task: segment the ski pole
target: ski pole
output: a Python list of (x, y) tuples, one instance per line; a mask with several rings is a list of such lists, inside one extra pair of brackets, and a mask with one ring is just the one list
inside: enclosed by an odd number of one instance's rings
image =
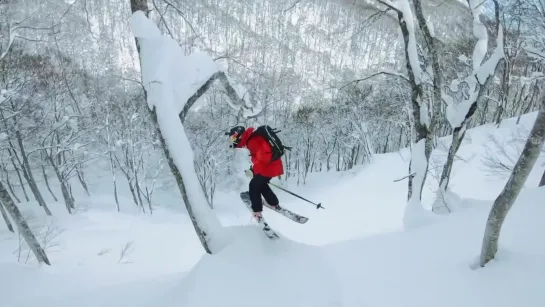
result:
[(292, 195), (301, 199), (316, 206), (318, 210), (319, 208), (326, 209), (319, 203), (317, 204), (302, 197), (296, 194), (281, 187), (273, 183), (269, 182), (269, 184)]

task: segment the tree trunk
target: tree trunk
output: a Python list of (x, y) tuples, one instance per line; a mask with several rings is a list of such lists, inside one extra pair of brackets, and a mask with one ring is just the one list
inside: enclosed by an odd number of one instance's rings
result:
[(6, 169), (6, 181), (5, 181), (12, 196), (16, 199), (17, 203), (19, 203), (21, 202), (19, 198), (17, 196), (9, 179), (9, 175)]
[(52, 156), (46, 153), (46, 156), (49, 162), (52, 166), (59, 182), (60, 184), (61, 191), (65, 204), (65, 206), (70, 214), (72, 213), (72, 208), (74, 208), (74, 205), (65, 181), (60, 171), (56, 165), (54, 160)]
[[(465, 135), (466, 130), (466, 126), (464, 123), (462, 126), (454, 129), (452, 136), (452, 140), (450, 148), (448, 153), (446, 162), (443, 168), (439, 183), (440, 188), (446, 191), (448, 186), (449, 181), (455, 156), (460, 147)], [(431, 210), (434, 211), (434, 208)], [(475, 103), (475, 107), (477, 106)]]
[(24, 195), (27, 202), (30, 200), (26, 191), (25, 186), (20, 173), (19, 168), (15, 162), (14, 155), (16, 154), (14, 150), (9, 148), (8, 150), (10, 154), (10, 159), (18, 177), (20, 185)]
[[(411, 96), (411, 109), (414, 122), (413, 127), (415, 138), (414, 145), (417, 150), (411, 151), (411, 158), (409, 166), (409, 175), (414, 173), (417, 175), (409, 177), (408, 184), (408, 200), (416, 196), (420, 201), (423, 188), (426, 178), (429, 165), (428, 161), (431, 154), (431, 140), (430, 133), (421, 118), (422, 88), (421, 84), (417, 84), (413, 68), (411, 64), (409, 52), (409, 32), (402, 13), (398, 12), (399, 23), (402, 31), (405, 43), (405, 52), (406, 64), (409, 76), (412, 91)], [(421, 142), (424, 142), (423, 146), (417, 145)], [(413, 16), (407, 16), (408, 19)]]
[(508, 213), (518, 196), (540, 153), (545, 141), (545, 96), (542, 102), (541, 109), (538, 114), (532, 129), (521, 154), (517, 162), (514, 167), (510, 177), (502, 191), (496, 199), (491, 210), (488, 218), (484, 235), (480, 259), (480, 266), (484, 267), (490, 260), (494, 259), (498, 249), (498, 243), (502, 225)]
[(538, 187), (540, 187), (545, 186), (545, 170), (544, 172), (539, 183)]
[(8, 216), (1, 201), (0, 202), (0, 213), (1, 213), (4, 220), (9, 231), (13, 232), (14, 234), (14, 229)]
[(56, 196), (52, 190), (49, 183), (47, 173), (46, 175), (45, 167), (46, 166), (42, 165), (42, 172), (45, 183), (48, 190), (52, 196), (55, 202), (59, 201), (58, 200)]
[(79, 166), (76, 166), (76, 172), (78, 179), (80, 183), (84, 189), (86, 195), (89, 196), (91, 196), (90, 195), (87, 184), (84, 177), (83, 169), (82, 169), (81, 165), (77, 165)]
[(138, 199), (137, 201), (136, 191), (132, 183), (132, 181), (127, 175), (127, 179), (129, 187), (133, 200), (133, 201), (137, 207), (139, 206)]
[(47, 215), (53, 215), (48, 208), (35, 181), (28, 158), (25, 151), (23, 141), (21, 135), (19, 131), (15, 131), (15, 135), (18, 143), (22, 158), (23, 162), (23, 167), (24, 167), (23, 171), (29, 185), (35, 197), (39, 204), (39, 205), (43, 207)]
[(138, 199), (139, 204), (144, 214), (145, 212), (145, 208), (141, 197), (142, 191), (140, 187), (137, 172), (137, 170), (135, 170), (135, 186), (136, 192)]
[(162, 147), (172, 173), (175, 178), (183, 200), (186, 205), (186, 208), (195, 230), (200, 240), (203, 247), (208, 254), (212, 254), (211, 250), (208, 243), (208, 238), (207, 234), (203, 231), (199, 225), (188, 197), (183, 178), (174, 161), (167, 146), (166, 142), (161, 133), (157, 120), (157, 116), (155, 110), (153, 110), (151, 115), (161, 141)]
[(23, 237), (28, 245), (30, 249), (34, 254), (39, 263), (44, 263), (50, 265), (48, 258), (45, 252), (32, 232), (26, 221), (5, 188), (2, 182), (0, 182), (0, 199), (13, 219), (17, 225), (20, 233)]
[[(150, 110), (153, 123), (156, 128), (166, 158), (172, 173), (175, 178), (183, 200), (195, 230), (206, 253), (212, 254), (208, 241), (208, 234), (203, 231), (198, 222), (188, 197), (183, 178), (174, 161), (171, 155), (158, 123), (156, 108)], [(147, 17), (149, 10), (146, 0), (130, 0), (132, 14), (138, 11), (142, 11)], [(140, 47), (138, 39), (135, 39), (138, 53), (140, 54)], [(146, 98), (147, 100), (147, 92), (144, 91)]]
[[(505, 61), (502, 54), (495, 64), (494, 72), (488, 72), (485, 80), (481, 83), (479, 79), (476, 77), (478, 74), (488, 62), (483, 63), (479, 63), (478, 71), (474, 71), (475, 76), (473, 78), (474, 85), (470, 86), (473, 93), (476, 93), (475, 98), (471, 103), (470, 107), (465, 115), (463, 121), (456, 127), (452, 127), (454, 128), (451, 145), (448, 153), (447, 160), (443, 168), (439, 183), (439, 188), (445, 192), (448, 186), (454, 158), (463, 140), (471, 118), (477, 109), (478, 104), (483, 96), (486, 89), (492, 81), (496, 71), (499, 66), (501, 61)], [(494, 1), (495, 6), (496, 28), (498, 35), (495, 41), (499, 42), (502, 29), (500, 22), (500, 10), (498, 2)], [(491, 59), (498, 50), (502, 50), (503, 46), (496, 46), (496, 49), (491, 57)], [(505, 39), (502, 38), (502, 41), (505, 45)], [(435, 211), (433, 207), (431, 211)], [(505, 77), (505, 70), (504, 72), (504, 79)]]

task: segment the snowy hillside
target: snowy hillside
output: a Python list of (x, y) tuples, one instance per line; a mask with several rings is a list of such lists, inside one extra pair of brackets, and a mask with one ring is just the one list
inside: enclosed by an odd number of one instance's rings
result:
[[(504, 139), (513, 145), (512, 136), (526, 134), (536, 114), (523, 116), (519, 126), (514, 118), (504, 121), (500, 128), (487, 125), (470, 130), (461, 149), (451, 184), (452, 190), (463, 198), (449, 204), (459, 211), (441, 218), (432, 225), (415, 230), (402, 231), (401, 223), (406, 197), (406, 177), (408, 158), (408, 151), (375, 156), (371, 163), (349, 172), (326, 172), (311, 175), (306, 186), (298, 186), (293, 182), (281, 182), (284, 186), (313, 200), (322, 202), (326, 209), (318, 211), (310, 205), (278, 190), (278, 195), (283, 206), (311, 217), (306, 225), (296, 224), (273, 212), (265, 210), (266, 219), (284, 237), (279, 241), (269, 241), (254, 225), (247, 210), (238, 199), (238, 192), (222, 192), (215, 211), (231, 237), (230, 244), (215, 256), (205, 255), (187, 217), (179, 211), (158, 208), (151, 216), (135, 212), (116, 212), (109, 194), (87, 198), (74, 215), (67, 215), (61, 202), (49, 202), (55, 217), (45, 217), (34, 202), (19, 205), (26, 214), (32, 213), (34, 227), (42, 226), (41, 240), (45, 240), (52, 267), (37, 267), (32, 257), (25, 265), (28, 251), (23, 249), (18, 256), (19, 238), (4, 228), (0, 228), (0, 294), (2, 306), (13, 307), (41, 306), (46, 307), (100, 306), (105, 307), (125, 305), (146, 307), (285, 306), (431, 306), (501, 307), (513, 306), (536, 307), (545, 305), (545, 245), (537, 243), (545, 228), (542, 218), (545, 214), (545, 189), (535, 187), (544, 169), (542, 156), (503, 226), (498, 258), (484, 269), (473, 270), (472, 265), (479, 253), (486, 219), (492, 202), (506, 181), (506, 176), (491, 173), (489, 151), (494, 150), (492, 157), (504, 159), (493, 140)], [(435, 199), (436, 178), (430, 173), (422, 200), (428, 208)], [(439, 144), (431, 160), (444, 158), (446, 153)], [(521, 143), (516, 143), (510, 150), (523, 147)], [(449, 145), (446, 137), (438, 142)]]

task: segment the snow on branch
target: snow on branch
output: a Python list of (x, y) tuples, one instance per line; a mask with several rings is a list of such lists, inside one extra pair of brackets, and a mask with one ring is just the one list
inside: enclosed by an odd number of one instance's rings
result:
[(233, 84), (229, 82), (226, 75), (207, 52), (195, 52), (185, 56), (179, 45), (171, 38), (162, 34), (153, 22), (149, 21), (143, 13), (136, 12), (132, 18), (132, 28), (134, 36), (138, 38), (141, 43), (154, 45), (154, 48), (145, 48), (140, 50), (141, 58), (141, 65), (144, 85), (152, 99), (148, 99), (148, 105), (151, 109), (159, 103), (166, 104), (165, 99), (154, 93), (161, 87), (169, 87), (173, 89), (174, 98), (168, 103), (173, 103), (169, 107), (178, 114), (182, 113), (180, 117), (184, 116), (192, 105), (201, 97), (216, 79), (220, 80), (232, 101), (230, 106), (238, 111), (242, 109), (254, 112), (255, 104), (247, 97), (239, 98)]
[(480, 0), (469, 0), (471, 10), (473, 18), (473, 34), (478, 40), (474, 49), (472, 59), (473, 71), (465, 80), (470, 89), (469, 97), (456, 105), (449, 99), (450, 102), (447, 108), (447, 119), (453, 128), (460, 127), (476, 107), (475, 105), (482, 94), (487, 82), (495, 73), (496, 68), (501, 60), (504, 58), (504, 40), (503, 29), (500, 22), (499, 15), (499, 4), (495, 0), (497, 30), (496, 47), (488, 59), (484, 61), (488, 48), (488, 35), (486, 27), (480, 20), (481, 12)]
[(412, 12), (410, 4), (407, 0), (399, 0), (394, 3), (388, 0), (377, 0), (382, 4), (395, 11), (400, 15), (402, 15), (402, 19), (399, 20), (400, 23), (404, 22), (408, 35), (407, 47), (408, 59), (413, 71), (414, 76), (416, 85), (421, 85), (423, 77), (423, 73), (418, 55), (417, 41), (416, 39), (414, 18)]
[[(233, 109), (238, 110), (249, 110), (254, 111), (254, 106), (250, 101), (245, 93), (242, 94), (232, 85), (235, 84), (223, 71), (217, 71), (188, 99), (181, 112), (179, 116), (181, 121), (184, 122), (185, 117), (189, 111), (189, 110), (203, 94), (207, 92), (208, 90), (216, 80), (219, 80), (222, 85), (226, 91), (226, 93), (229, 98), (229, 104)], [(251, 114), (245, 117), (253, 116)]]

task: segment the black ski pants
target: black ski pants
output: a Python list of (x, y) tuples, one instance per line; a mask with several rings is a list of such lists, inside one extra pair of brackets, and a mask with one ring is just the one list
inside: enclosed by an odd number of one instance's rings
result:
[(269, 205), (274, 206), (278, 205), (279, 201), (277, 197), (268, 184), (272, 178), (259, 175), (254, 175), (249, 184), (249, 194), (252, 206), (252, 210), (255, 212), (261, 212), (263, 209), (263, 205), (261, 195)]

